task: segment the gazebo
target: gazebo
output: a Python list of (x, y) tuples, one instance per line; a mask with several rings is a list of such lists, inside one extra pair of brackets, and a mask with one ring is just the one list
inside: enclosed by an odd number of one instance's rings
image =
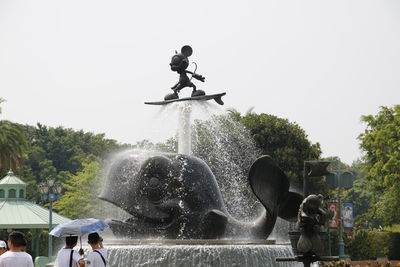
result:
[[(38, 229), (49, 229), (49, 210), (26, 200), (26, 190), (27, 184), (13, 174), (15, 173), (10, 170), (5, 177), (0, 180), (0, 229), (32, 229), (32, 251), (34, 251), (35, 257), (39, 255), (39, 233)], [(54, 212), (52, 212), (52, 223), (53, 227), (71, 220)]]

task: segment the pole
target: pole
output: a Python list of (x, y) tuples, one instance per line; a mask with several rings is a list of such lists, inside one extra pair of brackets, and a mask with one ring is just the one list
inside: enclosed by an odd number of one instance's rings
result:
[(339, 255), (338, 255), (340, 260), (344, 260), (345, 258), (344, 246), (343, 233), (343, 222), (342, 218), (341, 201), (341, 193), (342, 185), (341, 176), (342, 174), (340, 169), (340, 165), (338, 163), (338, 177), (337, 175), (338, 181), (338, 188), (339, 192), (338, 199), (338, 205), (339, 205), (338, 209), (339, 215), (338, 213), (339, 219), (339, 238), (338, 245)]
[(33, 254), (33, 259), (37, 256), (36, 251), (35, 244), (37, 243), (35, 242), (36, 236), (36, 229), (31, 229), (32, 236), (31, 237), (31, 246)]
[(331, 247), (331, 239), (330, 228), (328, 224), (327, 235), (328, 233), (328, 256), (332, 256)]
[(307, 179), (306, 167), (306, 163), (304, 160), (303, 165), (303, 197), (306, 198), (307, 196), (307, 181), (306, 177)]
[(39, 229), (35, 229), (35, 259), (38, 255), (39, 257), (40, 247), (40, 233)]
[(48, 240), (48, 256), (49, 260), (51, 260), (52, 254), (52, 235), (51, 237), (50, 232), (52, 229), (52, 200), (53, 199), (49, 198), (50, 199), (49, 204), (50, 202), (49, 215), (49, 223)]

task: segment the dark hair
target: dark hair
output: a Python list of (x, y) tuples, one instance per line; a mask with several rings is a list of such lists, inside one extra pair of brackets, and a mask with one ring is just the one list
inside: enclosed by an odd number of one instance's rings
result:
[(91, 244), (95, 244), (99, 243), (101, 239), (98, 233), (96, 232), (94, 233), (90, 233), (88, 236), (88, 243)]
[(18, 247), (27, 246), (27, 241), (24, 234), (22, 232), (14, 231), (10, 233), (8, 239), (9, 237), (9, 240), (13, 246)]
[(70, 236), (66, 237), (66, 245), (68, 246), (72, 246), (77, 244), (78, 238), (77, 236)]

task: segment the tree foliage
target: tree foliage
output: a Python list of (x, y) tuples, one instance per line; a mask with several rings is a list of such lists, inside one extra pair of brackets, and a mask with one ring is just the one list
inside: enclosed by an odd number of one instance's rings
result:
[[(5, 99), (0, 97), (0, 104), (6, 101), (5, 100)], [(2, 111), (1, 105), (0, 108), (0, 115)]]
[(365, 131), (358, 137), (361, 142), (360, 147), (365, 153), (364, 159), (366, 166), (368, 185), (367, 190), (374, 193), (370, 202), (371, 208), (368, 212), (368, 217), (373, 218), (385, 225), (400, 224), (400, 214), (397, 209), (400, 205), (400, 111), (400, 105), (396, 105), (392, 107), (381, 107), (378, 114), (363, 116), (362, 121), (367, 124)]
[(5, 120), (1, 120), (0, 123), (0, 166), (3, 172), (11, 168), (14, 169), (22, 163), (27, 146), (27, 141), (23, 131), (21, 127), (17, 124)]
[[(0, 123), (0, 174), (4, 173), (11, 168), (15, 170), (17, 166), (20, 166), (23, 160), (27, 146), (27, 140), (25, 135), (22, 129), (18, 124), (5, 120), (1, 120)], [(3, 98), (0, 98), (0, 104), (5, 101)], [(0, 109), (0, 115), (1, 113), (1, 107)]]
[(21, 126), (28, 140), (28, 144), (26, 152), (26, 157), (23, 166), (17, 170), (17, 174), (29, 184), (27, 191), (27, 198), (39, 202), (40, 196), (36, 185), (51, 174), (63, 183), (79, 172), (83, 170), (85, 162), (90, 162), (106, 158), (109, 153), (127, 146), (116, 143), (117, 141), (110, 139), (106, 139), (104, 134), (98, 134), (59, 127), (48, 127), (38, 123), (35, 127), (27, 125)]
[[(308, 138), (304, 130), (297, 124), (283, 118), (268, 114), (256, 114), (250, 112), (243, 116), (235, 111), (231, 111), (231, 115), (249, 130), (262, 154), (270, 155), (291, 180), (293, 185), (301, 191), (304, 161), (309, 160), (315, 160), (320, 157), (321, 151), (319, 143), (313, 144)], [(310, 193), (325, 193), (327, 189), (322, 177), (310, 179), (307, 186)]]
[[(82, 163), (88, 155), (93, 155), (99, 157), (101, 157), (114, 150), (120, 147), (115, 140), (106, 139), (104, 134), (94, 134), (89, 132), (77, 131), (60, 127), (53, 128), (44, 126), (39, 123), (38, 122), (37, 127), (26, 126), (25, 129), (28, 135), (31, 147), (30, 154), (31, 156), (42, 159), (39, 161), (47, 160), (51, 160), (51, 164), (55, 169), (56, 172), (67, 171), (74, 174), (82, 169)], [(35, 160), (31, 165), (34, 170), (41, 163)]]
[(63, 195), (61, 199), (54, 203), (54, 208), (59, 211), (60, 214), (70, 218), (76, 218), (99, 217), (100, 209), (96, 209), (97, 204), (100, 200), (96, 197), (100, 192), (102, 181), (102, 170), (98, 161), (92, 161), (89, 163), (83, 163), (84, 169), (75, 175), (69, 174), (63, 185), (66, 191)]
[(63, 185), (65, 189), (65, 192), (58, 201), (54, 202), (54, 209), (60, 213), (60, 214), (72, 219), (93, 217), (101, 219), (112, 218), (119, 218), (121, 219), (131, 217), (126, 212), (112, 204), (99, 199), (98, 196), (105, 185), (104, 180), (103, 168), (107, 161), (108, 160), (96, 159), (83, 163), (83, 170), (74, 175), (69, 174)]
[(306, 160), (318, 159), (321, 153), (321, 151), (319, 143), (313, 144), (309, 141), (305, 132), (298, 124), (290, 122), (286, 119), (280, 118), (276, 116), (262, 113), (262, 114), (249, 113), (249, 114), (239, 118), (240, 122), (245, 125), (246, 128), (249, 129), (257, 145), (261, 150), (263, 154), (270, 155), (289, 176), (294, 177), (302, 177), (303, 163)]

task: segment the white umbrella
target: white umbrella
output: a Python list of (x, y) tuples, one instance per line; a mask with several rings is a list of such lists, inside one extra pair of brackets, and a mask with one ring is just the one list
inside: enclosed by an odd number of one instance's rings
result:
[(101, 220), (92, 218), (87, 218), (89, 219), (79, 219), (75, 220), (65, 223), (59, 225), (53, 229), (49, 234), (57, 237), (76, 236), (83, 236), (83, 235), (95, 232), (102, 231), (107, 228), (109, 228), (108, 224)]
[(82, 245), (81, 236), (91, 233), (102, 231), (110, 226), (105, 222), (101, 220), (93, 218), (89, 218), (87, 219), (78, 219), (65, 223), (59, 225), (52, 230), (49, 234), (58, 237), (76, 236), (80, 236), (80, 246), (82, 250)]

